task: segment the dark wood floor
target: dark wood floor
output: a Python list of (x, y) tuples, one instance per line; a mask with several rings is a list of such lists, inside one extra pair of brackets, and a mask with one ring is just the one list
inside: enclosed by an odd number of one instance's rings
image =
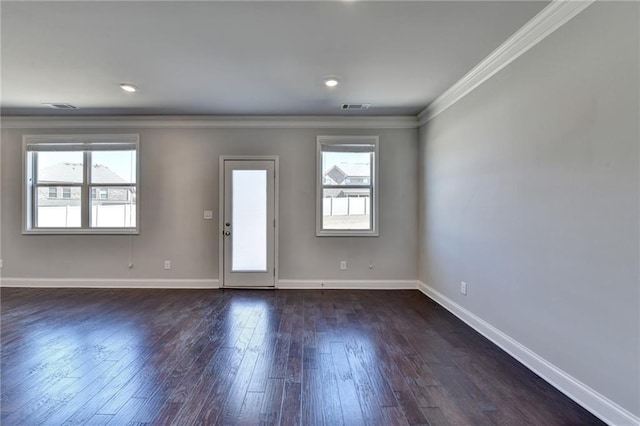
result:
[(1, 289), (1, 421), (2, 425), (126, 424), (229, 425), (233, 424), (374, 425), (429, 424), (438, 425), (585, 425), (602, 423), (419, 292), (415, 291), (341, 291), (143, 290), (11, 289)]

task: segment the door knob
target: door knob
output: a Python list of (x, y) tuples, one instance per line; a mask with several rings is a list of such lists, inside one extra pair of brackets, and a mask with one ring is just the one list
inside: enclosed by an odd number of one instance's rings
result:
[(225, 231), (224, 234), (226, 236), (228, 236), (232, 233), (229, 231)]

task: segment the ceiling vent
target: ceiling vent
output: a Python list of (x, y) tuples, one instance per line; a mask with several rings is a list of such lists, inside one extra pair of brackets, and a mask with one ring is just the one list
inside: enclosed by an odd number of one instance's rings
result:
[(364, 110), (369, 109), (370, 105), (371, 104), (342, 104), (341, 109), (344, 110)]
[(67, 103), (44, 103), (43, 105), (56, 109), (67, 109), (65, 110), (73, 109), (77, 109), (79, 108), (75, 106)]

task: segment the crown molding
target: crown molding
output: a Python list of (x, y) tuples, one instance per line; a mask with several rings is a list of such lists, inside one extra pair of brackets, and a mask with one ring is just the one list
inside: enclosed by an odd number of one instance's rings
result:
[(476, 66), (417, 115), (419, 126), (423, 125), (444, 111), (513, 61), (544, 39), (594, 2), (594, 0), (553, 0), (553, 1)]
[(418, 122), (416, 116), (386, 116), (364, 117), (322, 116), (78, 116), (74, 117), (46, 116), (1, 116), (0, 121), (0, 127), (14, 129), (116, 128), (136, 129), (143, 128), (293, 128), (372, 129), (405, 129), (418, 127)]

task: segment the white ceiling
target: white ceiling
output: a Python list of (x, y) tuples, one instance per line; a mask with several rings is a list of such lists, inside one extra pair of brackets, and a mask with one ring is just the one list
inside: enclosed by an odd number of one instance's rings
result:
[[(346, 1), (168, 2), (94, 1), (58, 2), (1, 2), (1, 100), (2, 115), (160, 115), (165, 114), (252, 115), (416, 115), (548, 4), (544, 1), (410, 1)], [(81, 109), (73, 111), (57, 111), (41, 105), (51, 102), (71, 103)], [(370, 110), (342, 112), (339, 106), (344, 103), (371, 103)], [(331, 75), (339, 76), (341, 84), (335, 89), (324, 88), (322, 78)], [(132, 82), (141, 89), (135, 94), (126, 94), (117, 87), (120, 82)]]

